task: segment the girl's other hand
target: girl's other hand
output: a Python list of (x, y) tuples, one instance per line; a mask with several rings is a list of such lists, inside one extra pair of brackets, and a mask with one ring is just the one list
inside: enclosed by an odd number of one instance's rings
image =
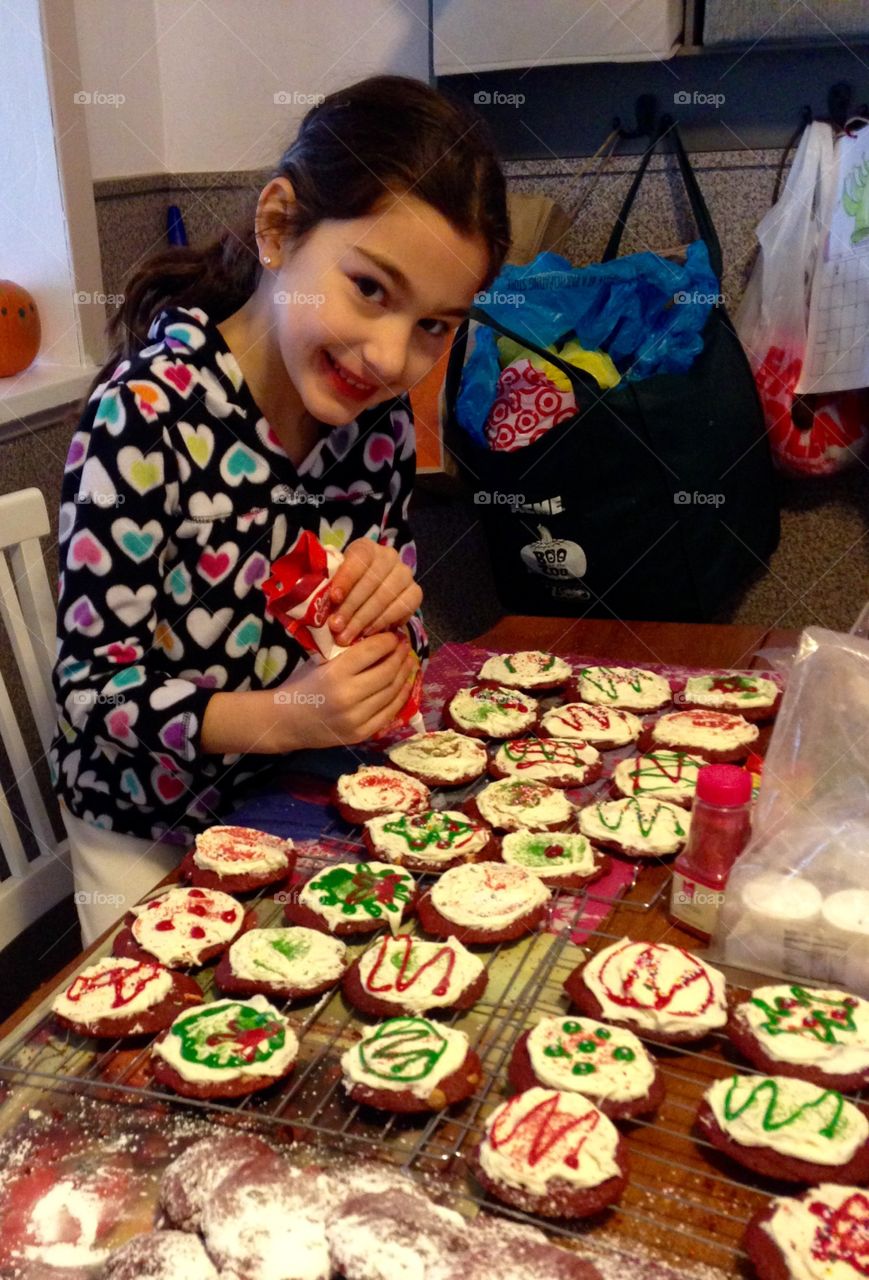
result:
[(403, 563), (395, 549), (361, 537), (348, 545), (342, 564), (336, 573), (330, 589), (330, 595), (335, 611), (329, 619), (335, 640), (342, 645), (349, 645), (360, 635), (368, 636), (402, 626), (414, 615), (422, 600), (422, 593), (407, 565)]

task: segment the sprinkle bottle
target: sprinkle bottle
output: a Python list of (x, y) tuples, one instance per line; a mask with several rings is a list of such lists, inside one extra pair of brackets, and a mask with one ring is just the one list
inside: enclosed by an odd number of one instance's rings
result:
[(674, 864), (669, 917), (677, 924), (708, 943), (714, 931), (730, 870), (744, 848), (750, 835), (750, 813), (752, 797), (752, 776), (747, 770), (730, 764), (706, 765), (699, 771), (688, 842)]

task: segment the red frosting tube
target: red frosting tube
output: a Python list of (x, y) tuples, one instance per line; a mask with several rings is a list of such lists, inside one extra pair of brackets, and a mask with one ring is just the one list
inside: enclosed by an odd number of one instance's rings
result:
[[(344, 652), (345, 647), (337, 644), (328, 625), (332, 604), (329, 597), (329, 585), (345, 557), (332, 547), (325, 547), (309, 530), (302, 530), (290, 551), (272, 563), (270, 576), (262, 584), (269, 612), (317, 662), (327, 661)], [(419, 668), (409, 696), (392, 725), (376, 734), (377, 739), (416, 720), (415, 726), (421, 731), (424, 727), (419, 710), (422, 693), (422, 672)]]

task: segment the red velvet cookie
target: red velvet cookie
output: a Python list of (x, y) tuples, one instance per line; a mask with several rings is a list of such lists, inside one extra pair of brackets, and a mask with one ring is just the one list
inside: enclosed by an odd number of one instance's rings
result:
[(869, 1121), (860, 1109), (836, 1091), (821, 1088), (806, 1081), (784, 1076), (735, 1076), (718, 1080), (705, 1091), (697, 1116), (697, 1129), (701, 1136), (739, 1164), (767, 1177), (793, 1182), (859, 1184), (869, 1181)]
[(490, 860), (498, 857), (498, 845), (489, 824), (471, 818), (461, 811), (444, 809), (427, 811), (412, 815), (396, 813), (368, 821), (365, 825), (363, 839), (372, 857), (401, 866), (414, 873), (437, 874), (465, 862)]
[(492, 1111), (471, 1162), (477, 1179), (492, 1196), (519, 1210), (549, 1218), (571, 1218), (591, 1216), (619, 1199), (627, 1185), (627, 1145), (610, 1120), (581, 1094), (534, 1087), (516, 1095)]
[(653, 798), (688, 807), (693, 804), (699, 770), (708, 762), (697, 756), (666, 750), (652, 752), (620, 761), (615, 768), (612, 781), (612, 790), (615, 797)]
[(583, 807), (578, 814), (579, 830), (598, 847), (611, 849), (627, 857), (639, 859), (661, 858), (676, 854), (685, 846), (690, 830), (691, 815), (682, 807), (652, 798), (638, 797), (624, 797), (616, 800), (602, 801)]
[(757, 988), (748, 1000), (732, 1008), (726, 1031), (737, 1050), (756, 1067), (773, 1075), (794, 1076), (824, 1087), (846, 1092), (855, 1092), (869, 1085), (869, 1002), (839, 990), (810, 990), (797, 984), (779, 984)]
[(330, 989), (340, 980), (349, 962), (345, 946), (339, 939), (331, 937), (321, 931), (302, 927), (251, 929), (243, 934), (220, 959), (215, 971), (215, 983), (223, 994), (245, 996), (259, 994), (285, 1000), (310, 998)]
[(565, 981), (564, 988), (573, 1004), (589, 1017), (622, 1026), (651, 1041), (664, 1044), (690, 1043), (723, 1026), (727, 1019), (724, 975), (686, 950), (664, 943), (635, 942), (624, 938), (600, 951), (584, 964), (577, 966)]
[(418, 898), (414, 878), (401, 867), (384, 863), (360, 861), (327, 865), (311, 875), (305, 884), (293, 892), (284, 909), (284, 915), (291, 923), (341, 936), (372, 933), (387, 923), (394, 933), (402, 920), (413, 912)]
[(426, 941), (409, 935), (384, 936), (354, 961), (343, 976), (342, 987), (346, 999), (361, 1012), (383, 1018), (389, 1018), (401, 1013), (408, 1015), (421, 1014), (433, 1009), (469, 1009), (482, 997), (487, 985), (487, 975), (481, 959), (466, 949), (460, 941), (452, 938), (445, 942)]
[(600, 776), (602, 769), (600, 753), (593, 747), (579, 740), (529, 737), (505, 742), (494, 751), (489, 764), (489, 772), (492, 777), (540, 781), (554, 787), (571, 788), (589, 784)]
[(539, 708), (537, 701), (530, 695), (508, 688), (479, 684), (459, 690), (450, 700), (444, 710), (444, 721), (447, 726), (470, 737), (486, 739), (514, 738), (534, 730), (538, 722)]
[(544, 692), (562, 687), (571, 676), (571, 667), (565, 660), (545, 651), (533, 650), (491, 656), (484, 663), (478, 675), (480, 682), (490, 683), (497, 687)]
[(385, 749), (391, 764), (414, 777), (429, 787), (455, 787), (468, 784), (485, 773), (487, 765), (486, 749), (477, 739), (450, 729), (417, 734)]
[(504, 834), (500, 846), (500, 859), (508, 865), (521, 866), (534, 874), (547, 886), (554, 889), (581, 889), (609, 872), (612, 863), (609, 857), (595, 849), (583, 835), (573, 832), (533, 832), (525, 830)]
[(577, 1253), (550, 1242), (542, 1232), (533, 1227), (504, 1218), (479, 1213), (470, 1225), (468, 1249), (457, 1256), (443, 1280), (491, 1280), (495, 1276), (505, 1280), (556, 1280), (603, 1280), (602, 1275), (592, 1263)]
[(159, 1184), (158, 1205), (165, 1221), (185, 1231), (199, 1230), (202, 1211), (223, 1179), (229, 1176), (239, 1167), (254, 1158), (265, 1164), (282, 1159), (263, 1140), (253, 1134), (239, 1133), (206, 1137), (192, 1144), (165, 1169)]
[(463, 1256), (468, 1227), (460, 1215), (410, 1191), (395, 1188), (375, 1193), (362, 1193), (345, 1199), (330, 1216), (326, 1227), (333, 1274), (345, 1280), (402, 1280), (406, 1277), (443, 1276), (448, 1259)]
[(196, 967), (223, 953), (242, 931), (255, 925), (256, 916), (222, 891), (175, 887), (154, 896), (131, 910), (124, 918), (122, 928), (113, 941), (113, 955), (142, 960), (155, 960), (169, 967)]
[(394, 812), (416, 813), (430, 808), (430, 795), (428, 787), (405, 772), (384, 766), (362, 766), (353, 773), (343, 775), (338, 779), (333, 792), (333, 802), (342, 818), (349, 823), (361, 824), (372, 818)]
[(673, 698), (676, 705), (685, 710), (700, 709), (711, 709), (739, 714), (750, 722), (757, 723), (773, 719), (777, 713), (781, 703), (782, 691), (775, 681), (760, 673), (733, 673), (716, 676), (708, 675), (688, 678), (684, 688)]
[(825, 1277), (834, 1275), (841, 1280), (862, 1280), (869, 1272), (869, 1193), (855, 1186), (842, 1186), (827, 1182), (796, 1197), (776, 1197), (755, 1214), (748, 1224), (743, 1243), (760, 1280), (792, 1280), (798, 1276)]
[(100, 1273), (103, 1280), (141, 1280), (144, 1276), (151, 1280), (177, 1280), (182, 1277), (186, 1280), (219, 1280), (218, 1272), (197, 1235), (175, 1230), (154, 1231), (133, 1237), (107, 1257)]
[(636, 714), (613, 707), (599, 706), (578, 702), (571, 702), (550, 709), (541, 717), (540, 735), (563, 739), (577, 739), (593, 746), (599, 751), (606, 751), (625, 746), (637, 739), (642, 729), (642, 721)]
[(709, 763), (731, 763), (744, 760), (757, 744), (759, 729), (740, 715), (716, 710), (702, 709), (698, 710), (682, 710), (662, 716), (641, 734), (638, 745), (641, 752), (661, 750), (683, 752)]
[(244, 999), (225, 999), (212, 1002), (179, 1017), (156, 1040), (151, 1051), (153, 1074), (158, 1082), (182, 1096), (201, 1099), (238, 1097), (269, 1087), (292, 1071), (298, 1051), (298, 1040), (287, 1019), (260, 994)]
[(295, 866), (295, 854), (293, 842), (251, 828), (232, 826), (213, 826), (198, 835), (193, 848), (185, 856), (180, 865), (181, 878), (194, 886), (221, 890), (228, 893), (249, 892), (287, 879)]
[(672, 691), (668, 679), (645, 669), (638, 668), (593, 666), (580, 669), (568, 688), (568, 697), (577, 701), (631, 711), (641, 714), (659, 710), (671, 703)]
[(53, 1002), (52, 1011), (61, 1025), (83, 1036), (119, 1038), (157, 1032), (169, 1026), (177, 1015), (203, 1001), (202, 991), (195, 979), (171, 971), (157, 962), (108, 956), (100, 959), (80, 972), (73, 981)]
[(524, 867), (488, 862), (456, 867), (444, 873), (420, 900), (418, 910), (420, 923), (426, 931), (442, 938), (459, 937), (466, 943), (492, 944), (517, 938), (534, 931), (545, 918), (551, 895), (540, 879)]
[(471, 1096), (481, 1080), (482, 1069), (479, 1057), (470, 1047), (466, 1033), (418, 1015), (393, 1018), (364, 1030), (361, 1039), (342, 1055), (341, 1063), (344, 1085), (352, 1101), (383, 1110), (410, 1113), (442, 1110)]
[(576, 810), (563, 791), (545, 783), (507, 778), (491, 783), (466, 802), (465, 810), (470, 816), (484, 821), (498, 831), (531, 830), (539, 831), (568, 829), (573, 821)]
[(512, 1088), (521, 1091), (537, 1086), (583, 1094), (611, 1119), (628, 1119), (655, 1111), (664, 1097), (664, 1082), (656, 1063), (633, 1033), (592, 1020), (560, 1015), (544, 1017), (530, 1030), (523, 1032), (515, 1044), (508, 1074)]

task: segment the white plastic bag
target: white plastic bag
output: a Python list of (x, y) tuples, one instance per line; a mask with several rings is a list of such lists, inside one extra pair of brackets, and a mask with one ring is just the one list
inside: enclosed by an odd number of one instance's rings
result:
[(832, 985), (869, 997), (869, 639), (811, 627), (803, 632), (765, 762), (751, 841), (732, 871), (709, 957), (742, 968)]

